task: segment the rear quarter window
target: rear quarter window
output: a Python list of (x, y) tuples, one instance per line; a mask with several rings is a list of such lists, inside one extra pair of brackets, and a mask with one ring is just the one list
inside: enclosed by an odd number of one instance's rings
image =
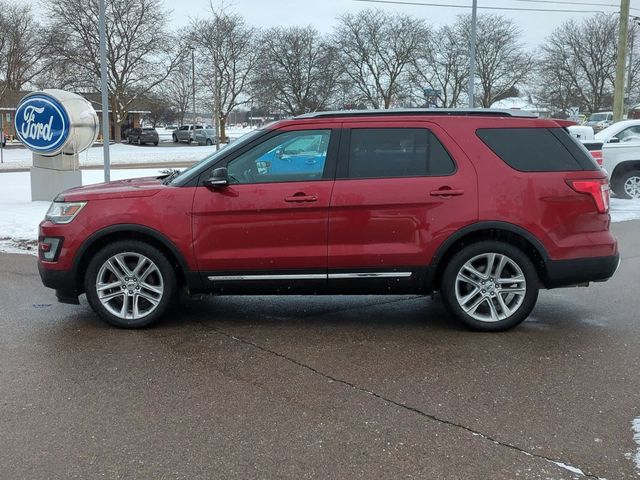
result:
[(497, 156), (514, 169), (525, 172), (543, 172), (597, 170), (598, 166), (586, 149), (573, 138), (563, 128), (488, 128), (476, 130), (476, 134)]

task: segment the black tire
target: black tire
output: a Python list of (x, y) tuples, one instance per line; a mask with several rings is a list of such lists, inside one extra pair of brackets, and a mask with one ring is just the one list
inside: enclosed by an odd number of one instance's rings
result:
[[(441, 294), (443, 302), (451, 314), (469, 328), (479, 331), (503, 331), (514, 327), (524, 321), (532, 311), (536, 303), (539, 289), (537, 271), (529, 257), (517, 247), (498, 241), (489, 240), (471, 244), (463, 248), (451, 258), (445, 268), (441, 283)], [(494, 284), (495, 276), (490, 273), (485, 285), (479, 277), (468, 276), (479, 283), (474, 287), (462, 280), (461, 287), (472, 287), (477, 294), (468, 301), (472, 306), (483, 297), (477, 309), (470, 312), (478, 316), (483, 316), (482, 310), (486, 311), (486, 315), (492, 315), (492, 311), (497, 314), (498, 320), (482, 319), (475, 318), (464, 310), (459, 302), (457, 292), (461, 295), (471, 294), (468, 290), (464, 292), (457, 291), (457, 278), (464, 265), (477, 258), (482, 262), (484, 254), (489, 255), (493, 253), (506, 257), (514, 264), (509, 263), (502, 269), (507, 279), (512, 276), (509, 272), (518, 272), (513, 265), (520, 269), (524, 278), (525, 285), (519, 284), (515, 287), (516, 281), (511, 286), (498, 282)], [(511, 295), (499, 292), (501, 288), (520, 288), (524, 288), (524, 295), (520, 297), (521, 301), (518, 306), (517, 294)], [(517, 305), (514, 311), (507, 315), (500, 305), (498, 297), (509, 306)], [(465, 274), (470, 273), (464, 269)]]
[(153, 142), (154, 146), (158, 146), (159, 142), (154, 142), (154, 144)]
[(173, 133), (172, 138), (174, 143), (178, 143), (178, 139), (176, 135), (174, 134)]
[(128, 135), (127, 139), (127, 143), (129, 144), (132, 144), (131, 136), (130, 138)]
[(212, 146), (212, 142), (211, 139), (207, 139), (206, 141), (206, 145), (208, 146)]
[(617, 196), (625, 199), (629, 199), (640, 198), (640, 191), (636, 190), (636, 194), (632, 195), (627, 192), (625, 188), (625, 184), (629, 181), (633, 179), (640, 179), (640, 170), (631, 170), (615, 176), (615, 180), (612, 185), (612, 189)]
[[(109, 244), (92, 257), (85, 274), (84, 283), (87, 300), (94, 311), (104, 320), (115, 327), (124, 328), (140, 328), (148, 326), (159, 320), (174, 301), (177, 289), (176, 276), (174, 269), (163, 253), (154, 247), (141, 241), (129, 240), (124, 240)], [(147, 314), (136, 319), (126, 319), (111, 312), (99, 299), (97, 289), (98, 275), (107, 261), (116, 255), (126, 253), (133, 255), (142, 255), (155, 264), (157, 271), (152, 274), (156, 280), (161, 280), (155, 282), (156, 288), (160, 287), (162, 294), (157, 299), (157, 305)], [(140, 306), (140, 303), (152, 305), (149, 301), (138, 298), (136, 305)], [(122, 281), (107, 271), (106, 275), (111, 275), (111, 281), (117, 282)], [(122, 291), (123, 298), (120, 304), (124, 303), (124, 296), (128, 294)], [(117, 294), (119, 287), (115, 287), (111, 289)], [(144, 285), (144, 281), (152, 275), (141, 280), (140, 285)], [(125, 284), (123, 280), (121, 290), (126, 290)], [(114, 299), (117, 308), (119, 299)], [(133, 310), (133, 302), (130, 306)], [(128, 266), (132, 268), (133, 264)]]
[(143, 144), (140, 137), (138, 137), (137, 144), (140, 146)]

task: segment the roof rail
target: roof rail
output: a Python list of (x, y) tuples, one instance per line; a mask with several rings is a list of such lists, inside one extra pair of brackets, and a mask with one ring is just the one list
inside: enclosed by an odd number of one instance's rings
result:
[(344, 117), (361, 116), (395, 116), (428, 115), (463, 116), (489, 116), (535, 118), (539, 116), (535, 114), (527, 111), (520, 110), (500, 109), (474, 108), (438, 108), (432, 109), (414, 108), (412, 109), (382, 109), (358, 110), (323, 111), (307, 113), (294, 117), (295, 119), (316, 118)]

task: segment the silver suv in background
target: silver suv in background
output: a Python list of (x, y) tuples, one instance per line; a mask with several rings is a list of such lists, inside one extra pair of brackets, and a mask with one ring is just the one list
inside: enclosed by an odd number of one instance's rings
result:
[(196, 129), (195, 134), (195, 140), (198, 145), (205, 145), (210, 146), (216, 144), (216, 136), (214, 128), (203, 128), (201, 129)]
[[(175, 143), (182, 142), (192, 143), (194, 140), (194, 129), (193, 125), (184, 125), (173, 131), (172, 138)], [(202, 130), (204, 127), (201, 125), (196, 125), (195, 128), (196, 135), (198, 130)]]

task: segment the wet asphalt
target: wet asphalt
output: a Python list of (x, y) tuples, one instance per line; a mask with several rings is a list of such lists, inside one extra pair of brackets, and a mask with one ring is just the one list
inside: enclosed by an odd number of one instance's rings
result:
[[(470, 333), (453, 322), (437, 299), (412, 296), (352, 297), (211, 297), (183, 302), (157, 327), (138, 331), (117, 330), (101, 322), (81, 298), (81, 306), (58, 305), (52, 292), (41, 285), (33, 256), (0, 254), (0, 479), (175, 479), (322, 478), (516, 479), (639, 478), (633, 458), (640, 446), (634, 443), (631, 422), (640, 416), (640, 221), (615, 224), (623, 261), (614, 279), (591, 287), (543, 291), (531, 317), (517, 329), (499, 334)], [(585, 475), (573, 474), (570, 468), (581, 469)]]

